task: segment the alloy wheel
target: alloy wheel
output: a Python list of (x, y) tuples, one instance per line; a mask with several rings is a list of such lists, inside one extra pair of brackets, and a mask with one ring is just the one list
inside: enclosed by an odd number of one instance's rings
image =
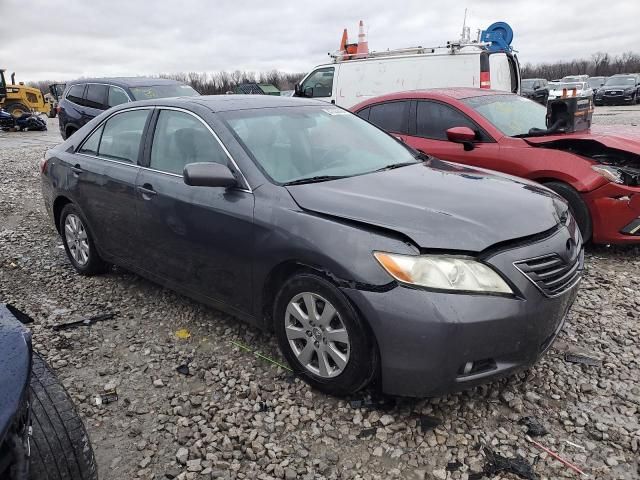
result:
[(89, 243), (86, 229), (81, 220), (77, 215), (72, 213), (68, 215), (65, 220), (64, 229), (65, 237), (68, 248), (71, 255), (78, 265), (83, 266), (87, 264), (89, 260)]
[(290, 347), (293, 353), (306, 370), (322, 378), (332, 378), (341, 374), (348, 365), (350, 352), (350, 344), (348, 332), (336, 308), (328, 301), (315, 293), (304, 292), (293, 297), (287, 306), (285, 317), (285, 332)]

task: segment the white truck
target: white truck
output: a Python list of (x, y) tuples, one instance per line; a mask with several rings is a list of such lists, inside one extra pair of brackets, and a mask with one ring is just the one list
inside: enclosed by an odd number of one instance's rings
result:
[(385, 94), (404, 91), (446, 87), (467, 87), (488, 88), (516, 93), (520, 92), (520, 70), (518, 60), (515, 54), (507, 51), (491, 51), (486, 44), (473, 42), (466, 44), (452, 43), (444, 47), (426, 48), (420, 47), (369, 53), (363, 58), (344, 59), (340, 56), (335, 56), (332, 63), (316, 66), (296, 87), (294, 96), (315, 98), (348, 108), (369, 98)]

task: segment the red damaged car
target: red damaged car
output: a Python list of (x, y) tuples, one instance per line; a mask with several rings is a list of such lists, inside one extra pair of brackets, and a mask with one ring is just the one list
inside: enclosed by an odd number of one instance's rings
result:
[(388, 131), (419, 151), (447, 160), (494, 170), (540, 182), (566, 199), (580, 226), (584, 239), (599, 243), (640, 243), (640, 130), (632, 127), (596, 127), (582, 132), (568, 133), (546, 133), (546, 108), (532, 101), (511, 93), (469, 88), (448, 88), (390, 94), (371, 99), (354, 106), (351, 110), (372, 123)]

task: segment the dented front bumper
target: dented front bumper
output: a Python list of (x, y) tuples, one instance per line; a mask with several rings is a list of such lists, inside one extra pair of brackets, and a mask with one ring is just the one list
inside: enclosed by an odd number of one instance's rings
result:
[(635, 187), (613, 183), (608, 183), (597, 189), (582, 195), (591, 212), (593, 227), (593, 241), (597, 243), (640, 244), (640, 187)]

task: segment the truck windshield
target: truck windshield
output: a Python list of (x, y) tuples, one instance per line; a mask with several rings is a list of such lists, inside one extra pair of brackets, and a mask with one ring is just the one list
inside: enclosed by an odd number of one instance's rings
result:
[(391, 136), (353, 114), (333, 106), (301, 106), (242, 110), (222, 113), (223, 118), (243, 147), (261, 169), (275, 182), (281, 184), (321, 181), (364, 174), (382, 169), (398, 167), (421, 162), (413, 152)]
[(190, 86), (186, 85), (174, 84), (176, 85), (162, 85), (148, 86), (130, 87), (130, 90), (135, 100), (141, 100), (185, 96), (196, 96), (200, 94)]
[(546, 108), (539, 104), (528, 99), (515, 95), (488, 95), (464, 99), (463, 102), (470, 106), (491, 123), (496, 128), (505, 135), (510, 136), (523, 136), (528, 134), (529, 130), (533, 128), (546, 129)]

